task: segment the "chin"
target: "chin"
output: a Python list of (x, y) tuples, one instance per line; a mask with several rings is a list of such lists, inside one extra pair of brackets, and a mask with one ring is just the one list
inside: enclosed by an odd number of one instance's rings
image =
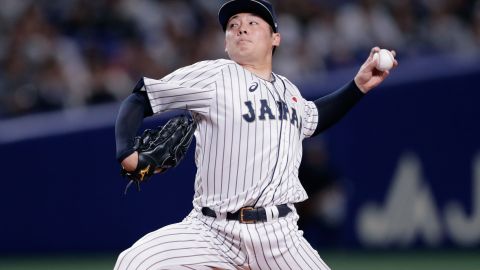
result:
[(255, 58), (251, 51), (249, 50), (237, 50), (237, 51), (233, 53), (229, 53), (229, 55), (230, 59), (236, 62), (243, 62), (250, 59)]

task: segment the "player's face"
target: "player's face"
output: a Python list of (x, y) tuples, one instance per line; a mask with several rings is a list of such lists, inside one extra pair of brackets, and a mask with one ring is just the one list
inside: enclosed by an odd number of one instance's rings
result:
[(260, 17), (249, 13), (240, 13), (232, 16), (227, 24), (225, 44), (226, 42), (226, 50), (230, 58), (236, 62), (243, 64), (254, 63), (264, 61), (271, 61), (273, 46), (278, 46), (280, 43), (280, 35), (273, 32), (269, 24)]

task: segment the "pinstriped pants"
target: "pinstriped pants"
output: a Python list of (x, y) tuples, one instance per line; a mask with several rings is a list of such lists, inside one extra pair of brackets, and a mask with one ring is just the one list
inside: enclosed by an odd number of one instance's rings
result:
[(318, 254), (303, 237), (303, 232), (298, 229), (297, 224), (298, 216), (295, 211), (282, 218), (270, 221), (253, 224), (242, 224), (237, 221), (229, 221), (204, 216), (194, 209), (182, 222), (167, 226), (146, 235), (139, 240), (131, 247), (119, 254), (114, 270), (166, 270), (195, 269), (199, 270), (208, 269), (244, 269), (267, 270), (285, 269), (296, 270), (315, 269), (326, 270), (330, 269), (323, 261)]

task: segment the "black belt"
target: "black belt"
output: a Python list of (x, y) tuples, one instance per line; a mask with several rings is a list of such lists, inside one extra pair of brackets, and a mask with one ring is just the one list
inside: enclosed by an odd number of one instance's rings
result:
[[(267, 221), (267, 216), (265, 208), (262, 207), (258, 208), (248, 207), (244, 207), (233, 213), (228, 212), (226, 216), (226, 220), (237, 220), (241, 223), (254, 223), (258, 222)], [(288, 213), (292, 211), (286, 204), (275, 206), (278, 210), (278, 217), (285, 217)], [(207, 207), (203, 207), (202, 210), (203, 215), (215, 218), (217, 217), (215, 211)]]

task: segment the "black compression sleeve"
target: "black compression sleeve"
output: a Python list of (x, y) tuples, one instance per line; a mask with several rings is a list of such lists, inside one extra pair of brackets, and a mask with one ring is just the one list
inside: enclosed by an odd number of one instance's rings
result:
[(138, 91), (133, 93), (124, 100), (121, 105), (118, 113), (115, 126), (116, 148), (116, 159), (120, 162), (135, 151), (133, 150), (134, 138), (145, 117), (153, 115), (153, 112), (146, 92), (142, 91)]
[(347, 84), (343, 87), (336, 91), (328, 95), (318, 99), (314, 101), (318, 111), (318, 123), (315, 131), (312, 136), (318, 135), (321, 132), (325, 130), (340, 120), (361, 98), (365, 95), (357, 86), (353, 80)]

